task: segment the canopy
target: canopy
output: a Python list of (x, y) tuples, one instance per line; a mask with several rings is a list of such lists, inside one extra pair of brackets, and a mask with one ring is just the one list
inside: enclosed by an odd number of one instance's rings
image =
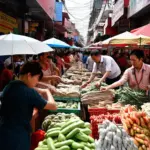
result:
[(34, 55), (44, 52), (49, 52), (54, 50), (45, 44), (35, 39), (25, 36), (15, 34), (9, 33), (11, 34), (8, 34), (0, 36), (0, 53), (1, 57), (3, 55), (24, 55), (29, 54)]
[(49, 39), (43, 42), (44, 43), (51, 47), (56, 48), (71, 48), (71, 46), (64, 42), (55, 38), (50, 38), (52, 39)]
[(70, 47), (73, 49), (79, 49), (81, 48), (74, 45)]
[(150, 37), (150, 24), (143, 26), (139, 28), (132, 30), (131, 29), (131, 33), (134, 33), (136, 35), (142, 35)]
[(123, 33), (115, 36), (104, 41), (101, 43), (105, 46), (106, 45), (113, 45), (117, 46), (120, 45), (124, 46), (129, 45), (146, 45), (150, 43), (150, 38), (146, 36), (140, 35), (138, 35), (138, 36), (134, 34), (127, 31)]
[(135, 35), (127, 31), (125, 32), (120, 34), (113, 37), (109, 38), (108, 39), (103, 41), (102, 44), (103, 45), (116, 44), (114, 45), (125, 44), (137, 44), (138, 40), (138, 37)]

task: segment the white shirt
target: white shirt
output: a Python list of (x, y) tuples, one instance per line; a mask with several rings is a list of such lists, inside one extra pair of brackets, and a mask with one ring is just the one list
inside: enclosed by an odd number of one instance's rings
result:
[(4, 61), (5, 68), (6, 67), (8, 67), (12, 62), (11, 57), (10, 57), (8, 58)]
[(105, 72), (108, 72), (109, 70), (110, 74), (108, 77), (109, 79), (113, 79), (117, 77), (121, 74), (121, 71), (119, 67), (113, 58), (109, 56), (105, 56), (101, 55), (101, 62), (99, 63), (94, 63), (93, 67), (93, 71), (91, 72), (96, 73), (99, 71), (103, 74), (105, 74)]
[(93, 60), (91, 57), (92, 56), (89, 56), (86, 63), (88, 65), (87, 69), (92, 72), (93, 68), (94, 61)]

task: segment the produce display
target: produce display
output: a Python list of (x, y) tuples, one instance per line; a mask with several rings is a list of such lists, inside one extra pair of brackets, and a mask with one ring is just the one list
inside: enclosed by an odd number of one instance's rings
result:
[(67, 102), (56, 102), (57, 104), (58, 109), (59, 108), (63, 108), (76, 109), (78, 108), (78, 103), (76, 102), (71, 101)]
[(70, 85), (69, 87), (63, 88), (57, 88), (57, 91), (54, 96), (57, 96), (62, 97), (60, 96), (65, 97), (80, 97), (80, 88), (78, 86), (74, 86)]
[(121, 115), (123, 126), (126, 131), (129, 135), (133, 137), (134, 141), (134, 142), (139, 149), (140, 150), (150, 150), (150, 119), (146, 114), (145, 112), (141, 111), (137, 111), (136, 107), (128, 105), (122, 110), (122, 115)]
[(100, 136), (99, 140), (95, 142), (96, 146), (96, 150), (138, 150), (137, 146), (134, 143), (132, 138), (127, 134), (125, 130), (113, 123), (107, 120), (106, 120), (102, 123), (104, 124), (99, 125), (99, 132)]
[(117, 124), (121, 124), (121, 119), (120, 115), (116, 114), (112, 114), (108, 113), (107, 114), (103, 114), (96, 116), (94, 115), (90, 117), (91, 122), (94, 123), (98, 124), (101, 123), (99, 124), (103, 123), (103, 121), (107, 120), (115, 122)]
[(34, 150), (95, 150), (95, 146), (94, 139), (89, 135), (91, 134), (90, 125), (89, 123), (86, 123), (79, 119), (71, 119), (67, 121), (67, 122), (55, 125), (54, 127), (47, 130), (45, 138), (43, 141), (39, 142), (38, 147)]
[(139, 90), (135, 90), (128, 87), (123, 87), (125, 88), (121, 88), (117, 90), (116, 89), (115, 99), (116, 101), (121, 103), (125, 105), (127, 104), (134, 105), (135, 105), (139, 108), (141, 108), (141, 105), (144, 103), (148, 102), (149, 100), (145, 92), (146, 91)]
[(143, 111), (145, 111), (148, 116), (150, 116), (150, 103), (144, 103), (141, 107)]
[(83, 104), (93, 104), (91, 105), (95, 104), (99, 104), (99, 102), (104, 102), (103, 106), (104, 105), (111, 104), (113, 103), (114, 96), (112, 91), (110, 90), (108, 91), (101, 92), (99, 91), (90, 91), (86, 93), (81, 95), (81, 100)]
[(45, 132), (46, 131), (51, 128), (58, 124), (58, 123), (62, 123), (62, 124), (67, 121), (71, 119), (71, 118), (74, 119), (78, 119), (79, 117), (72, 113), (70, 114), (60, 113), (56, 113), (58, 114), (53, 114), (49, 115), (46, 117), (45, 118), (42, 124), (42, 128)]

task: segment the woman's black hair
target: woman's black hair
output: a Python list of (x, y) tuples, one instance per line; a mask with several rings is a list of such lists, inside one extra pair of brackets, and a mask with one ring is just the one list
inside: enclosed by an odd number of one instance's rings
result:
[(96, 56), (101, 55), (101, 54), (99, 50), (94, 50), (92, 51), (91, 52), (91, 56)]
[(131, 55), (129, 56), (134, 55), (140, 60), (140, 59), (144, 59), (144, 52), (143, 51), (138, 49), (134, 49), (130, 54)]
[(29, 73), (32, 75), (30, 76), (40, 75), (39, 80), (41, 80), (43, 76), (42, 68), (38, 62), (28, 62), (24, 64), (20, 71), (19, 75), (24, 75)]

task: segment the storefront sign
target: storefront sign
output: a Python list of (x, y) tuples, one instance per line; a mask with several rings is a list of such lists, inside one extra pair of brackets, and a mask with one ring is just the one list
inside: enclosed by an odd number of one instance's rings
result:
[(74, 29), (73, 30), (74, 26), (69, 20), (65, 18), (64, 25), (65, 28), (70, 32), (72, 32)]
[(0, 11), (0, 32), (4, 33), (8, 33), (13, 31), (15, 29), (13, 28), (18, 28), (18, 24), (16, 19), (10, 16), (9, 16), (6, 14)]
[(150, 4), (150, 0), (130, 0), (129, 7), (128, 17), (131, 17), (132, 16), (141, 10), (145, 7), (149, 5)]
[(54, 19), (55, 17), (55, 0), (36, 0), (43, 9), (48, 15), (51, 19)]
[(124, 0), (118, 0), (114, 7), (112, 17), (112, 25), (113, 27), (115, 23), (124, 13)]
[(63, 7), (62, 2), (56, 2), (55, 9), (55, 21), (62, 22), (62, 9)]

